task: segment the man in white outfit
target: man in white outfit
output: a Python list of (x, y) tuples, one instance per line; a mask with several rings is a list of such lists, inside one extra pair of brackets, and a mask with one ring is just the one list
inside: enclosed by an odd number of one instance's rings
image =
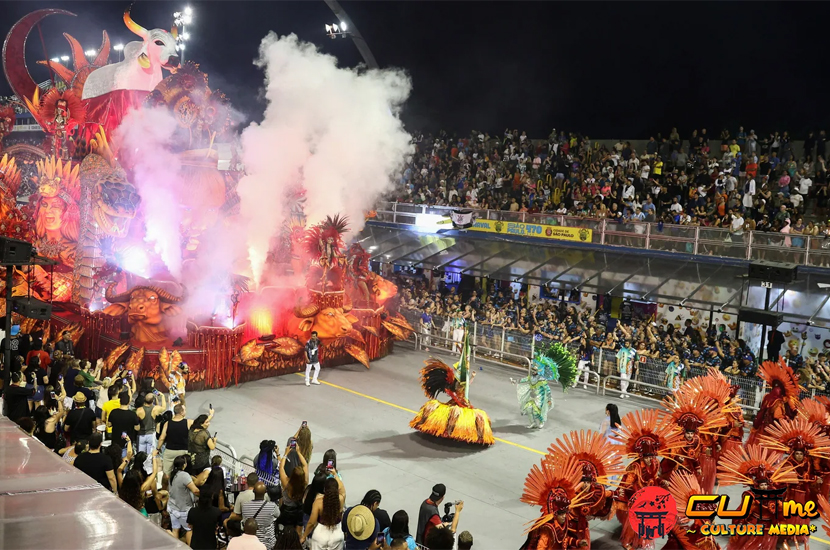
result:
[[(311, 334), (311, 338), (308, 342), (305, 347), (307, 362), (305, 377), (305, 385), (308, 386), (311, 384), (319, 385), (318, 377), (320, 369), (319, 356), (320, 343), (317, 332), (313, 331)], [(309, 380), (312, 368), (314, 368), (314, 374), (313, 379)]]
[(628, 397), (628, 393), (627, 391), (632, 374), (634, 359), (636, 352), (630, 346), (630, 342), (625, 340), (620, 350), (618, 351), (617, 356), (618, 371), (621, 379), (620, 384), (621, 395), (620, 397), (624, 399)]

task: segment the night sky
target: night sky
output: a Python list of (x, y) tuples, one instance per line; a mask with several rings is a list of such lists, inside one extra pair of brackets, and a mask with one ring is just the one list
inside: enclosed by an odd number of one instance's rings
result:
[[(798, 138), (827, 124), (826, 75), (830, 50), (825, 39), (830, 3), (721, 2), (342, 2), (382, 67), (402, 67), (413, 77), (413, 92), (403, 115), (410, 131), (443, 129), (460, 133), (475, 129), (501, 134), (506, 126), (526, 130), (531, 137), (546, 137), (552, 127), (582, 132), (592, 137), (641, 139), (676, 126), (686, 137), (692, 129), (705, 127), (714, 138), (727, 126), (733, 134), (740, 124), (759, 133), (787, 129)], [(298, 2), (191, 2), (195, 15), (186, 57), (200, 63), (214, 88), (222, 89), (249, 120), (260, 120), (265, 105), (259, 97), (263, 74), (253, 64), (261, 38), (271, 29), (280, 34), (294, 33), (338, 58), (343, 66), (355, 66), (362, 60), (351, 40), (326, 38), (323, 26), (336, 20), (323, 0)], [(50, 58), (69, 52), (62, 31), (77, 37), (85, 48), (98, 48), (104, 28), (110, 33), (113, 44), (134, 39), (120, 19), (127, 2), (109, 0), (104, 2), (3, 2), (0, 31), (4, 37), (15, 20), (35, 9), (58, 7), (77, 13), (78, 17), (50, 16), (42, 25)], [(145, 28), (170, 28), (173, 12), (184, 8), (183, 2), (135, 2), (132, 17)], [(38, 82), (47, 78), (49, 72), (33, 63), (44, 56), (35, 30), (27, 46), (29, 67)], [(4, 78), (0, 94), (10, 93)]]

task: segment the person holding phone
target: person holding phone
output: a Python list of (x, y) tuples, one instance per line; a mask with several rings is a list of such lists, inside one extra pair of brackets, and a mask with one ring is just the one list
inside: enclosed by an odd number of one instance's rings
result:
[(130, 395), (126, 392), (119, 393), (119, 408), (114, 410), (109, 414), (107, 424), (111, 429), (112, 437), (112, 445), (118, 445), (122, 450), (122, 455), (126, 455), (126, 440), (129, 439), (131, 443), (136, 441), (138, 432), (141, 427), (140, 422), (135, 412), (129, 408), (130, 400)]
[[(308, 386), (311, 384), (319, 385), (318, 377), (320, 369), (319, 355), (321, 344), (316, 331), (312, 331), (311, 336), (305, 347), (305, 351), (307, 363), (305, 378), (305, 385)], [(309, 380), (312, 369), (314, 369), (313, 379)]]

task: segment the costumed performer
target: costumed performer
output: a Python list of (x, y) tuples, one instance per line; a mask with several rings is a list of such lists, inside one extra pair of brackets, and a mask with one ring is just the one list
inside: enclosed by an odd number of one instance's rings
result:
[[(824, 434), (821, 425), (812, 424), (805, 418), (799, 417), (794, 420), (784, 419), (778, 421), (767, 429), (767, 435), (759, 436), (759, 443), (767, 448), (789, 454), (783, 463), (794, 469), (799, 481), (790, 485), (785, 496), (785, 500), (791, 500), (804, 505), (809, 501), (816, 502), (823, 480), (816, 472), (813, 460), (830, 458), (830, 437)], [(796, 525), (809, 524), (811, 519), (794, 516), (787, 521)], [(809, 536), (796, 536), (797, 541), (809, 548)]]
[(684, 436), (684, 446), (661, 462), (661, 478), (667, 482), (675, 470), (695, 475), (700, 485), (704, 484), (704, 464), (707, 469), (706, 475), (712, 478), (713, 485), (716, 474), (716, 463), (712, 456), (705, 453), (703, 448), (712, 448), (715, 440), (720, 434), (718, 430), (729, 425), (729, 421), (717, 401), (704, 395), (679, 390), (675, 395), (666, 397), (661, 403), (668, 413), (668, 420), (675, 426), (675, 430)]
[[(736, 485), (744, 485), (748, 488), (742, 494), (742, 498), (747, 495), (752, 497), (752, 504), (748, 515), (744, 518), (732, 520), (736, 526), (761, 525), (766, 534), (770, 526), (781, 521), (782, 499), (777, 497), (771, 498), (768, 492), (775, 489), (784, 489), (788, 483), (798, 483), (798, 477), (794, 470), (786, 464), (782, 453), (753, 444), (731, 449), (723, 454), (718, 465), (718, 480), (721, 486)], [(729, 539), (728, 550), (776, 550), (780, 541), (777, 536), (749, 536), (736, 534)]]
[(573, 459), (577, 460), (582, 469), (582, 478), (578, 489), (579, 493), (585, 493), (584, 504), (572, 510), (580, 519), (580, 525), (586, 525), (585, 533), (578, 533), (578, 538), (587, 541), (587, 547), (590, 548), (590, 532), (587, 528), (589, 519), (609, 520), (613, 516), (614, 506), (613, 491), (605, 487), (613, 484), (615, 479), (625, 471), (618, 445), (613, 444), (600, 433), (590, 430), (584, 431), (573, 431), (556, 440), (548, 449), (548, 455), (555, 468), (564, 468)]
[[(421, 370), (421, 384), (425, 393), (431, 399), (422, 406), (416, 417), (410, 423), (411, 427), (428, 434), (473, 443), (492, 445), (494, 441), (489, 416), (482, 410), (473, 408), (468, 399), (470, 383), (474, 375), (470, 370), (469, 359), (471, 354), (468, 338), (468, 334), (465, 327), (461, 357), (453, 368), (434, 358), (425, 361), (426, 366)], [(450, 402), (442, 403), (435, 398), (440, 391), (446, 393), (450, 398)]]
[(620, 541), (626, 550), (646, 547), (648, 541), (640, 539), (628, 521), (629, 504), (631, 499), (640, 489), (650, 486), (664, 486), (665, 482), (660, 479), (660, 464), (657, 458), (668, 456), (684, 445), (683, 437), (673, 430), (672, 424), (666, 421), (661, 411), (654, 409), (634, 411), (625, 415), (622, 420), (622, 425), (614, 438), (622, 443), (626, 456), (633, 459), (626, 469), (619, 487), (616, 491), (614, 497), (617, 518), (623, 526)]
[(798, 383), (798, 379), (791, 368), (781, 359), (777, 362), (766, 361), (759, 367), (758, 375), (765, 380), (771, 391), (763, 398), (748, 439), (746, 444), (756, 444), (759, 436), (764, 434), (767, 428), (777, 420), (784, 418), (795, 418), (800, 392), (804, 390)]
[(621, 393), (620, 397), (624, 399), (629, 397), (628, 392), (629, 383), (633, 373), (634, 363), (636, 352), (630, 343), (630, 338), (626, 336), (620, 349), (616, 354), (617, 366), (620, 378), (620, 389)]
[(526, 479), (521, 501), (528, 504), (541, 507), (541, 515), (530, 527), (527, 538), (520, 550), (559, 550), (584, 549), (588, 547), (588, 541), (579, 536), (588, 532), (588, 526), (584, 519), (574, 514), (574, 509), (583, 505), (584, 492), (579, 491), (582, 469), (577, 460), (573, 459), (564, 466), (554, 463), (547, 455), (542, 461), (541, 466), (534, 465)]
[(737, 395), (738, 387), (731, 384), (721, 372), (715, 369), (709, 369), (709, 374), (686, 380), (677, 393), (685, 398), (700, 399), (708, 399), (715, 402), (719, 411), (725, 416), (725, 424), (711, 433), (701, 433), (702, 451), (699, 457), (701, 473), (700, 485), (706, 494), (712, 494), (716, 483), (717, 463), (722, 452), (730, 448), (742, 445), (744, 420)]
[[(798, 412), (799, 418), (806, 418), (810, 423), (821, 427), (822, 433), (830, 437), (830, 417), (824, 404), (819, 398), (814, 399), (806, 399), (800, 402)], [(830, 489), (830, 459), (818, 457), (814, 457), (813, 464), (815, 474), (822, 479), (821, 486), (818, 493), (828, 498), (828, 489)]]
[[(720, 546), (712, 535), (702, 535), (701, 530), (703, 525), (712, 523), (709, 519), (691, 519), (685, 515), (687, 503), (692, 496), (697, 495), (710, 494), (703, 490), (695, 477), (690, 474), (676, 471), (671, 474), (667, 488), (675, 501), (677, 509), (677, 522), (668, 533), (667, 541), (661, 550), (719, 550)], [(715, 512), (716, 504), (698, 504), (696, 508), (700, 510), (709, 509)]]
[(511, 378), (511, 382), (517, 385), (517, 395), (521, 413), (530, 418), (529, 428), (543, 428), (549, 412), (553, 407), (552, 391), (549, 386), (548, 381), (559, 381), (564, 391), (575, 385), (577, 373), (576, 359), (569, 350), (559, 343), (555, 343), (538, 352), (534, 357), (531, 375), (518, 381)]
[(819, 514), (824, 523), (822, 526), (826, 534), (830, 537), (830, 503), (826, 496), (820, 495), (817, 501)]

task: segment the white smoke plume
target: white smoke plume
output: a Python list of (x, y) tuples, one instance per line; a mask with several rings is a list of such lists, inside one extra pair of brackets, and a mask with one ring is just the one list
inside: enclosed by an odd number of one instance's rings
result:
[(180, 162), (178, 156), (170, 150), (177, 123), (170, 112), (163, 108), (143, 108), (131, 111), (126, 115), (117, 132), (117, 141), (123, 154), (133, 159), (133, 182), (142, 198), (141, 208), (145, 225), (145, 241), (152, 246), (175, 278), (180, 279), (182, 262), (180, 232), (182, 214), (174, 188), (179, 180)]
[(242, 134), (243, 162), (247, 173), (238, 186), (242, 218), (247, 221), (245, 239), (254, 279), (259, 282), (271, 238), (278, 233), (284, 220), (282, 210), (286, 190), (301, 182), (306, 190), (306, 213), (311, 224), (321, 221), (326, 215), (343, 214), (350, 218), (352, 232), (363, 228), (364, 211), (372, 208), (379, 196), (389, 188), (413, 149), (410, 137), (399, 118), (400, 108), (410, 94), (410, 79), (400, 70), (359, 70), (338, 67), (336, 58), (322, 53), (312, 44), (300, 42), (294, 34), (279, 38), (272, 32), (262, 40), (257, 65), (265, 70), (265, 96), (268, 102), (263, 122), (249, 126)]

